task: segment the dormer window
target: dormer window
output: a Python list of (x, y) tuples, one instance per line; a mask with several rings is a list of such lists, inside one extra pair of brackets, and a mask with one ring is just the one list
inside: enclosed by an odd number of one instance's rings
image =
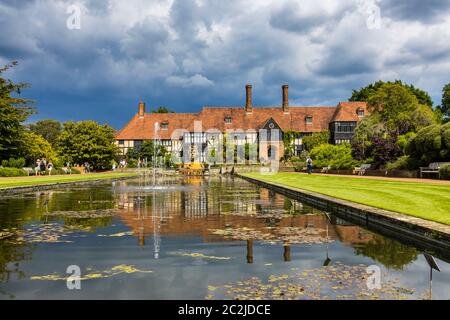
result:
[(225, 121), (226, 124), (231, 124), (232, 122), (232, 117), (225, 117), (224, 121)]
[(168, 130), (169, 124), (168, 122), (165, 122), (161, 123), (161, 130)]
[(305, 120), (306, 124), (312, 124), (313, 122), (313, 117), (311, 116), (306, 116)]
[(365, 116), (365, 112), (364, 109), (359, 108), (358, 110), (357, 108), (357, 113), (358, 117), (362, 118), (363, 117)]

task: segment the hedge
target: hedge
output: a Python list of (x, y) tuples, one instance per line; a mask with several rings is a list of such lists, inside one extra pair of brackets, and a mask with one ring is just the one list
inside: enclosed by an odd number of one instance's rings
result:
[(28, 176), (27, 172), (25, 170), (16, 168), (0, 168), (0, 176), (3, 177), (13, 177), (24, 176)]
[(450, 165), (446, 165), (441, 168), (440, 169), (440, 175), (442, 179), (446, 180), (450, 180)]

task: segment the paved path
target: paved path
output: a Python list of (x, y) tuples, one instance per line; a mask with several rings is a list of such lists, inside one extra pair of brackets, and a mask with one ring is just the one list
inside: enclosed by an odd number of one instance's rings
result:
[[(446, 180), (425, 179), (411, 178), (401, 178), (391, 177), (369, 176), (347, 175), (327, 174), (319, 174), (325, 176), (343, 177), (354, 178), (364, 179), (381, 180), (390, 181), (409, 182), (424, 183), (435, 184), (450, 185), (450, 181)], [(298, 173), (301, 174), (307, 174), (305, 173)], [(319, 175), (318, 172), (317, 175)]]

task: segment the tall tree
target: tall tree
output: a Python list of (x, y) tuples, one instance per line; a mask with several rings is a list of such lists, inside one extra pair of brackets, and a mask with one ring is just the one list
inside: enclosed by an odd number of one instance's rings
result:
[(45, 139), (53, 146), (55, 146), (57, 142), (58, 138), (62, 131), (62, 126), (60, 122), (59, 121), (48, 119), (50, 120), (42, 120), (30, 125), (29, 126), (30, 131), (36, 134), (41, 136)]
[(389, 131), (396, 131), (398, 136), (411, 131), (417, 131), (422, 128), (436, 123), (435, 115), (431, 108), (420, 104), (415, 95), (407, 88), (399, 84), (388, 83), (383, 85), (374, 93), (369, 96), (367, 100), (369, 110), (373, 115), (380, 116), (382, 122), (386, 124)]
[(19, 155), (25, 158), (28, 164), (34, 164), (39, 157), (40, 159), (44, 158), (53, 162), (57, 160), (56, 154), (52, 147), (50, 143), (40, 135), (36, 134), (32, 132), (25, 131), (21, 136), (21, 145)]
[(450, 83), (445, 85), (442, 91), (442, 102), (440, 108), (441, 111), (446, 118), (450, 118)]
[(167, 113), (175, 113), (168, 108), (163, 106), (161, 106), (157, 109), (152, 111), (152, 113), (166, 114)]
[(415, 96), (420, 104), (428, 106), (431, 108), (433, 107), (433, 102), (430, 96), (427, 92), (412, 85), (405, 84), (400, 80), (395, 80), (394, 82), (390, 81), (386, 82), (382, 81), (378, 81), (374, 83), (368, 85), (358, 90), (354, 90), (351, 97), (348, 101), (360, 101), (367, 102), (371, 96), (377, 92), (383, 85), (388, 84), (396, 84), (401, 86), (408, 90), (412, 94)]
[(64, 124), (64, 129), (58, 140), (58, 145), (59, 151), (64, 161), (69, 161), (80, 165), (87, 162), (96, 169), (109, 169), (112, 161), (118, 153), (118, 149), (114, 143), (114, 129), (107, 125), (101, 125), (94, 121), (82, 121), (80, 122), (68, 122)]
[(29, 87), (29, 85), (24, 83), (19, 83), (17, 84), (10, 80), (2, 77), (2, 74), (11, 68), (17, 65), (16, 61), (12, 62), (12, 63), (0, 68), (0, 159), (7, 159), (18, 154), (20, 145), (20, 138), (24, 129), (22, 123), (27, 120), (28, 116), (34, 113), (34, 109), (30, 105), (33, 101), (13, 96), (21, 94), (22, 89)]

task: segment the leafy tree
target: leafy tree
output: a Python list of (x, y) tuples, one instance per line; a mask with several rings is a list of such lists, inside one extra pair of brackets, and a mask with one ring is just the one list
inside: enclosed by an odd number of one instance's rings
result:
[(165, 157), (167, 153), (167, 149), (163, 146), (158, 144), (158, 145), (155, 144), (153, 140), (146, 140), (142, 145), (141, 150), (139, 153), (139, 157), (143, 159), (148, 159), (148, 160), (153, 162), (154, 157), (156, 151), (156, 158)]
[(318, 133), (313, 133), (313, 134), (309, 136), (305, 136), (302, 140), (304, 148), (307, 151), (312, 151), (314, 148), (323, 144), (328, 144), (330, 140), (330, 135), (329, 131), (326, 131)]
[(140, 158), (141, 156), (140, 151), (139, 151), (135, 148), (131, 148), (133, 149), (129, 149), (126, 154), (126, 157), (129, 163), (130, 160), (136, 160)]
[(436, 115), (430, 107), (425, 105), (420, 104), (416, 97), (409, 88), (396, 83), (387, 83), (382, 85), (367, 98), (368, 107), (371, 114), (360, 122), (355, 132), (354, 138), (352, 142), (352, 155), (358, 160), (374, 163), (376, 167), (382, 167), (387, 163), (395, 161), (397, 157), (404, 155), (408, 144), (412, 139), (411, 135), (426, 127), (437, 123)]
[(29, 105), (32, 101), (30, 100), (14, 97), (14, 94), (21, 94), (22, 89), (29, 87), (29, 85), (24, 83), (16, 84), (10, 80), (2, 78), (2, 74), (9, 69), (17, 65), (17, 61), (0, 68), (0, 159), (7, 159), (18, 154), (20, 143), (20, 139), (21, 135), (24, 130), (21, 124), (22, 123), (27, 120), (28, 116), (34, 113), (34, 109)]
[(450, 117), (450, 83), (445, 85), (442, 91), (442, 100), (441, 105), (439, 108), (445, 118), (446, 117), (448, 120)]
[(57, 157), (56, 153), (52, 147), (50, 143), (41, 136), (32, 132), (23, 132), (21, 136), (21, 143), (20, 150), (19, 154), (26, 159), (28, 164), (32, 164), (38, 159), (44, 158), (51, 161), (55, 161)]
[(352, 152), (350, 144), (334, 145), (327, 144), (323, 144), (316, 147), (312, 150), (310, 155), (313, 160), (314, 166), (319, 168), (331, 166), (334, 169), (352, 169), (359, 163), (352, 156)]
[(385, 123), (390, 131), (396, 131), (400, 135), (412, 131), (417, 131), (426, 126), (436, 123), (435, 116), (431, 108), (425, 106), (420, 104), (415, 96), (406, 88), (398, 84), (384, 84), (373, 94), (368, 99), (368, 106), (369, 110), (372, 114), (376, 114), (380, 116), (380, 120)]
[(450, 123), (443, 125), (434, 125), (424, 128), (418, 132), (416, 137), (410, 142), (407, 152), (412, 158), (419, 160), (422, 165), (427, 165), (432, 162), (446, 161), (450, 161)]
[(386, 82), (382, 81), (378, 81), (369, 85), (358, 90), (353, 90), (352, 96), (348, 101), (359, 101), (368, 102), (369, 98), (374, 94), (382, 87), (386, 84), (395, 84), (403, 87), (416, 97), (417, 101), (421, 104), (429, 106), (431, 109), (433, 106), (433, 102), (429, 94), (425, 91), (415, 87), (413, 85), (409, 85), (404, 83), (400, 80), (396, 80), (393, 82), (390, 81)]
[(58, 145), (59, 151), (64, 160), (73, 163), (82, 164), (87, 161), (94, 169), (105, 169), (109, 168), (112, 161), (118, 153), (118, 149), (114, 144), (114, 129), (107, 125), (101, 125), (94, 121), (83, 121), (79, 122), (68, 122), (64, 124), (64, 128), (58, 140)]
[(62, 126), (60, 122), (55, 120), (42, 120), (30, 125), (29, 124), (29, 129), (36, 134), (40, 135), (49, 142), (52, 146), (56, 146), (56, 145), (58, 138), (62, 131)]
[(397, 137), (395, 133), (391, 135), (387, 134), (382, 136), (374, 136), (371, 141), (372, 145), (372, 152), (371, 156), (373, 160), (375, 167), (380, 167), (396, 159), (402, 155), (402, 151), (400, 147), (397, 142)]
[(168, 108), (163, 106), (161, 106), (157, 109), (152, 111), (152, 113), (166, 114), (167, 113), (175, 113)]

